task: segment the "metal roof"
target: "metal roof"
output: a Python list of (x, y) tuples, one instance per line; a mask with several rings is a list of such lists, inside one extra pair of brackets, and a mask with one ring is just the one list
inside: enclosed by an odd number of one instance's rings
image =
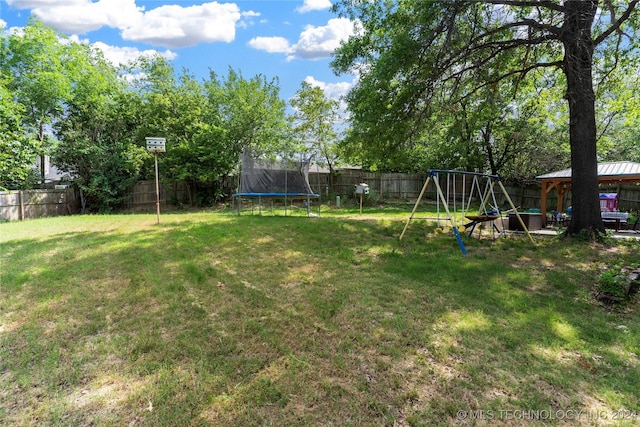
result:
[[(640, 163), (626, 161), (620, 162), (608, 162), (598, 163), (598, 177), (615, 176), (636, 175), (640, 175)], [(570, 168), (542, 175), (535, 177), (538, 179), (548, 179), (571, 178), (572, 173)]]

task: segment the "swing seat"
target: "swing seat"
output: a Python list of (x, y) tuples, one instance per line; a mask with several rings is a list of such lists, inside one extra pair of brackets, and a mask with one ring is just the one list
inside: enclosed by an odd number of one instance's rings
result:
[(466, 215), (465, 217), (472, 221), (468, 224), (470, 225), (475, 222), (483, 222), (492, 221), (500, 218), (502, 216), (498, 215)]

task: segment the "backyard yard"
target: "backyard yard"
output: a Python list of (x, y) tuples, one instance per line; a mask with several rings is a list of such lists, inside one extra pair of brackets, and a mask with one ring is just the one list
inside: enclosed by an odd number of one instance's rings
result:
[(605, 306), (593, 297), (594, 286), (603, 272), (640, 268), (640, 240), (626, 239), (596, 243), (536, 235), (535, 244), (515, 233), (494, 240), (463, 237), (468, 254), (463, 256), (452, 233), (436, 233), (436, 224), (416, 220), (399, 242), (409, 209), (370, 209), (362, 216), (355, 210), (324, 210), (320, 217), (235, 215), (225, 212), (191, 212), (163, 214), (159, 225), (155, 215), (70, 216), (0, 224), (0, 425), (129, 426), (311, 426), (556, 425), (638, 425), (640, 421), (640, 305), (637, 295), (620, 307)]

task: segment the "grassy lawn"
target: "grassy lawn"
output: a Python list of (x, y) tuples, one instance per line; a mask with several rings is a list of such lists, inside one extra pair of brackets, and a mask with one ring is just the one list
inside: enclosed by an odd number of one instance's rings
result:
[(409, 211), (368, 209), (363, 217), (356, 210), (328, 211), (321, 218), (233, 215), (226, 213), (164, 214), (158, 226), (155, 215), (76, 216), (0, 224), (0, 425), (201, 426), (322, 426), (545, 425), (636, 425), (640, 424), (640, 318), (637, 298), (624, 309), (610, 310), (592, 300), (590, 293), (599, 273), (611, 265), (639, 265), (640, 241), (620, 241), (605, 245), (537, 237), (535, 247), (523, 237), (510, 236), (496, 240), (464, 238), (469, 254), (463, 257), (453, 235), (434, 233), (435, 225), (421, 221), (413, 222), (402, 242), (397, 241)]

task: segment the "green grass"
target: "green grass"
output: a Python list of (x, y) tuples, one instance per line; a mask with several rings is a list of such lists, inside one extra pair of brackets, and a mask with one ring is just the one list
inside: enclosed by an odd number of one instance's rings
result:
[[(537, 236), (535, 247), (518, 235), (494, 240), (464, 238), (469, 254), (464, 257), (451, 233), (434, 234), (435, 225), (416, 220), (399, 243), (407, 209), (369, 209), (360, 217), (358, 209), (325, 211), (321, 218), (233, 215), (221, 213), (164, 214), (158, 226), (155, 215), (76, 216), (0, 224), (0, 425), (120, 425), (210, 425), (214, 426), (401, 425), (421, 426), (463, 424), (593, 425), (599, 416), (627, 416), (615, 425), (633, 425), (640, 422), (640, 322), (637, 298), (623, 309), (611, 310), (596, 303), (590, 295), (597, 278), (606, 266), (638, 263), (639, 241), (617, 241), (607, 246)], [(515, 411), (529, 411), (546, 419), (530, 421)], [(584, 412), (567, 421), (567, 410)]]

